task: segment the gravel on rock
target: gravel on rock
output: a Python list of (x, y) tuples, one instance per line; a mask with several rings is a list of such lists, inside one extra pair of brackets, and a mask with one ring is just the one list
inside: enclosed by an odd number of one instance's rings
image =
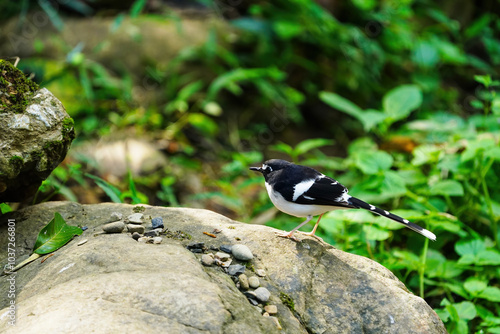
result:
[(253, 259), (253, 255), (250, 249), (245, 245), (239, 244), (237, 244), (232, 246), (232, 250), (231, 251), (234, 257), (239, 260), (244, 261), (248, 261)]
[(125, 225), (122, 221), (118, 221), (118, 222), (109, 223), (102, 226), (103, 231), (106, 233), (120, 233), (125, 229)]

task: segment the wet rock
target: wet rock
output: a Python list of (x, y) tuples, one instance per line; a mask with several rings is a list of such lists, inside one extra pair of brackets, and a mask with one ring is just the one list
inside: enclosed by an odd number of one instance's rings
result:
[(266, 302), (268, 301), (270, 297), (270, 293), (269, 290), (263, 287), (258, 287), (254, 292), (256, 296), (257, 300), (258, 300), (265, 303)]
[(152, 227), (153, 229), (160, 228), (164, 228), (163, 220), (162, 217), (156, 217), (152, 219), (151, 224), (152, 222)]
[(252, 259), (253, 259), (253, 255), (249, 248), (245, 245), (239, 244), (231, 246), (233, 247), (231, 251), (234, 257), (239, 260), (244, 261), (248, 261)]
[(128, 233), (129, 232), (133, 234), (134, 233), (143, 234), (145, 230), (145, 227), (141, 225), (133, 224), (127, 224)]
[(255, 276), (253, 276), (248, 279), (249, 285), (250, 287), (255, 289), (259, 287), (260, 286), (260, 282), (258, 278)]
[(132, 238), (137, 241), (141, 236), (139, 233), (135, 232), (132, 234)]
[(102, 228), (105, 233), (121, 233), (125, 228), (125, 224), (121, 221), (117, 221), (119, 222), (114, 222), (103, 225)]

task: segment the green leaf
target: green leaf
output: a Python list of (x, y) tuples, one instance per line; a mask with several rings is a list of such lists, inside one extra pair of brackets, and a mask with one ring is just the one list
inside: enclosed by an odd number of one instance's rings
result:
[(468, 254), (475, 255), (481, 251), (486, 250), (486, 246), (483, 240), (479, 239), (472, 239), (474, 240), (458, 241), (455, 245), (455, 250), (459, 255), (463, 256)]
[(477, 296), (480, 298), (481, 298), (494, 302), (500, 302), (500, 289), (496, 287), (487, 287)]
[(322, 91), (319, 95), (320, 99), (325, 103), (332, 107), (350, 115), (356, 118), (361, 121), (363, 117), (363, 110), (356, 105), (352, 102), (348, 100), (337, 94), (330, 92)]
[(200, 113), (192, 113), (188, 115), (188, 122), (194, 127), (199, 130), (202, 134), (213, 137), (212, 136), (216, 135), (219, 129), (217, 123), (208, 116)]
[(104, 180), (96, 176), (87, 173), (84, 175), (94, 180), (98, 186), (102, 189), (111, 200), (116, 203), (122, 203), (121, 198), (120, 200), (121, 191)]
[(306, 153), (315, 148), (318, 148), (324, 146), (331, 145), (333, 144), (333, 140), (320, 138), (316, 138), (312, 139), (308, 139), (301, 142), (294, 148), (294, 152), (297, 156)]
[(476, 256), (476, 264), (479, 265), (500, 265), (500, 252), (494, 249), (489, 249), (478, 252)]
[(456, 196), (463, 196), (464, 194), (464, 190), (462, 185), (458, 181), (452, 180), (443, 180), (438, 182), (431, 187), (430, 187), (429, 191), (431, 195)]
[(137, 17), (141, 12), (146, 4), (147, 0), (136, 0), (132, 5), (130, 12), (130, 16), (133, 18)]
[(390, 232), (386, 230), (374, 225), (364, 224), (363, 226), (363, 230), (365, 233), (367, 241), (368, 240), (375, 240), (380, 241), (388, 239), (390, 236)]
[(420, 107), (422, 100), (422, 93), (419, 87), (415, 85), (404, 85), (396, 88), (392, 90), (385, 95), (383, 99), (383, 108), (386, 115), (390, 117), (394, 120), (398, 120), (402, 119), (406, 117), (414, 110)]
[(358, 168), (365, 174), (376, 174), (382, 171), (386, 171), (390, 169), (393, 163), (393, 159), (391, 155), (384, 151), (366, 151), (355, 155), (355, 163)]
[(457, 312), (460, 319), (466, 320), (470, 320), (476, 317), (477, 313), (476, 309), (473, 303), (468, 301), (464, 301), (464, 302), (453, 304)]
[(464, 283), (464, 287), (468, 293), (469, 292), (473, 297), (477, 296), (487, 288), (487, 282), (480, 280), (476, 278), (470, 278)]
[(32, 252), (41, 255), (50, 253), (55, 251), (64, 245), (74, 237), (74, 235), (79, 235), (83, 232), (81, 228), (74, 226), (67, 225), (61, 215), (57, 211), (52, 219), (39, 233)]

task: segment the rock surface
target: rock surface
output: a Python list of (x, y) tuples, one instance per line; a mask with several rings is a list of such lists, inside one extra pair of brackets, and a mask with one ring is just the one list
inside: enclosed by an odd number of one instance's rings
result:
[(10, 202), (23, 201), (35, 193), (43, 180), (47, 178), (55, 167), (64, 159), (71, 143), (75, 136), (73, 122), (60, 101), (45, 88), (40, 89), (29, 80), (25, 78), (23, 73), (6, 61), (0, 60), (0, 202)]
[[(298, 235), (300, 242), (275, 237), (273, 228), (239, 223), (209, 211), (195, 209), (146, 207), (144, 216), (162, 216), (171, 231), (181, 230), (192, 238), (181, 240), (166, 238), (158, 245), (136, 242), (129, 233), (113, 234), (96, 234), (114, 210), (128, 217), (133, 211), (134, 206), (123, 204), (82, 205), (66, 202), (49, 202), (7, 214), (0, 220), (0, 244), (7, 244), (7, 219), (16, 219), (16, 250), (17, 262), (28, 256), (39, 230), (51, 219), (57, 210), (70, 225), (85, 225), (89, 227), (83, 234), (60, 249), (42, 263), (41, 258), (21, 269), (16, 275), (16, 327), (7, 325), (7, 294), (0, 294), (0, 333), (114, 333), (157, 332), (180, 333), (388, 333), (446, 333), (444, 326), (434, 311), (420, 298), (410, 293), (390, 271), (369, 259), (340, 251), (315, 239)], [(202, 255), (188, 250), (186, 245), (203, 241), (206, 253), (211, 246), (218, 247), (223, 244), (244, 244), (258, 256), (246, 263), (256, 270), (264, 269), (267, 275), (259, 281), (270, 292), (269, 305), (276, 305), (277, 311), (276, 317), (265, 317), (236, 286), (230, 276), (219, 266), (203, 266), (200, 261)], [(203, 232), (216, 228), (222, 231), (215, 238), (208, 237)], [(6, 292), (9, 283), (4, 279), (0, 279), (0, 289)], [(0, 252), (0, 263), (5, 265), (7, 252)], [(80, 239), (89, 239), (84, 245), (76, 246)]]

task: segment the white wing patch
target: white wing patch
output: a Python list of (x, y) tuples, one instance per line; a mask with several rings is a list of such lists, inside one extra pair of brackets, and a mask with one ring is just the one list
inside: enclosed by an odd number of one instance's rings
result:
[(335, 200), (338, 202), (347, 203), (348, 201), (352, 196), (348, 195), (348, 193), (347, 192), (343, 192), (342, 195), (341, 195)]
[(294, 186), (294, 191), (292, 200), (295, 202), (301, 195), (308, 191), (315, 182), (314, 178), (309, 180), (306, 180), (299, 183)]

